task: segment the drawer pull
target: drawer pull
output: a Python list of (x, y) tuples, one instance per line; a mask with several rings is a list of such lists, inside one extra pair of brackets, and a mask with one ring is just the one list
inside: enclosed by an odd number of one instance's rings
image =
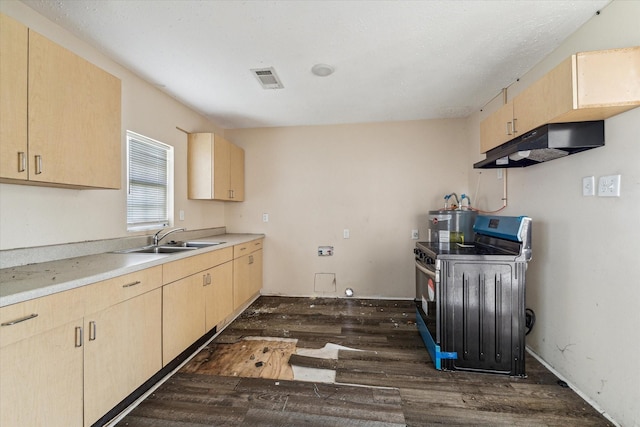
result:
[(0, 326), (10, 326), (38, 317), (38, 314), (34, 313), (14, 320), (2, 323)]
[(81, 327), (76, 327), (75, 330), (75, 347), (82, 347), (83, 343), (83, 328)]
[(243, 251), (247, 249), (246, 247), (242, 247), (241, 246), (240, 251)]
[(250, 255), (249, 258), (249, 264), (253, 264), (254, 263), (254, 259), (253, 255)]
[(132, 283), (125, 284), (121, 287), (126, 288), (130, 287), (135, 286), (141, 283), (141, 281), (136, 281), (134, 282), (130, 282)]

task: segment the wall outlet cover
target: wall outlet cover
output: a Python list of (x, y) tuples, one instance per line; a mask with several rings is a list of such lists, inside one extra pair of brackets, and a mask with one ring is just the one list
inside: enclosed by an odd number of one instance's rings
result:
[(582, 180), (582, 195), (585, 196), (595, 196), (595, 177), (593, 176), (589, 176), (587, 177), (583, 177)]
[(611, 175), (609, 176), (603, 176), (599, 178), (598, 189), (598, 197), (620, 197), (620, 189), (621, 175)]

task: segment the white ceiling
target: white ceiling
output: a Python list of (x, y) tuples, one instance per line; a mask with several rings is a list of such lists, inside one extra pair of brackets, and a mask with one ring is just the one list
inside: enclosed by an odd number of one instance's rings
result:
[[(96, 47), (121, 64), (207, 117), (222, 128), (307, 125), (464, 117), (477, 110), (536, 64), (611, 0), (564, 0), (352, 1), (310, 1), (82, 0), (23, 0), (27, 5)], [(281, 90), (263, 90), (249, 69), (274, 66), (284, 86)], [(315, 77), (310, 70), (316, 63), (325, 63), (335, 67), (335, 73), (327, 77)]]

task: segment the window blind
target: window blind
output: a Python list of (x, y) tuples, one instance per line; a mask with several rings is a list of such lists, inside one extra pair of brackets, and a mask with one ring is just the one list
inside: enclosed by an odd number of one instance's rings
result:
[(127, 131), (128, 153), (128, 186), (127, 209), (127, 229), (137, 229), (169, 226), (169, 172), (170, 158), (172, 147)]

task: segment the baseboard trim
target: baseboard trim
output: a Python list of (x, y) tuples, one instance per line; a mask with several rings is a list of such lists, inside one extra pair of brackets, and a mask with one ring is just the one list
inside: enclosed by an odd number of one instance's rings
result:
[(616, 427), (621, 427), (619, 423), (617, 422), (605, 411), (592, 399), (579, 389), (556, 370), (537, 354), (528, 346), (526, 346), (526, 351), (537, 360), (551, 372), (561, 380), (565, 382), (568, 386), (586, 402), (591, 406), (599, 413), (609, 421)]

